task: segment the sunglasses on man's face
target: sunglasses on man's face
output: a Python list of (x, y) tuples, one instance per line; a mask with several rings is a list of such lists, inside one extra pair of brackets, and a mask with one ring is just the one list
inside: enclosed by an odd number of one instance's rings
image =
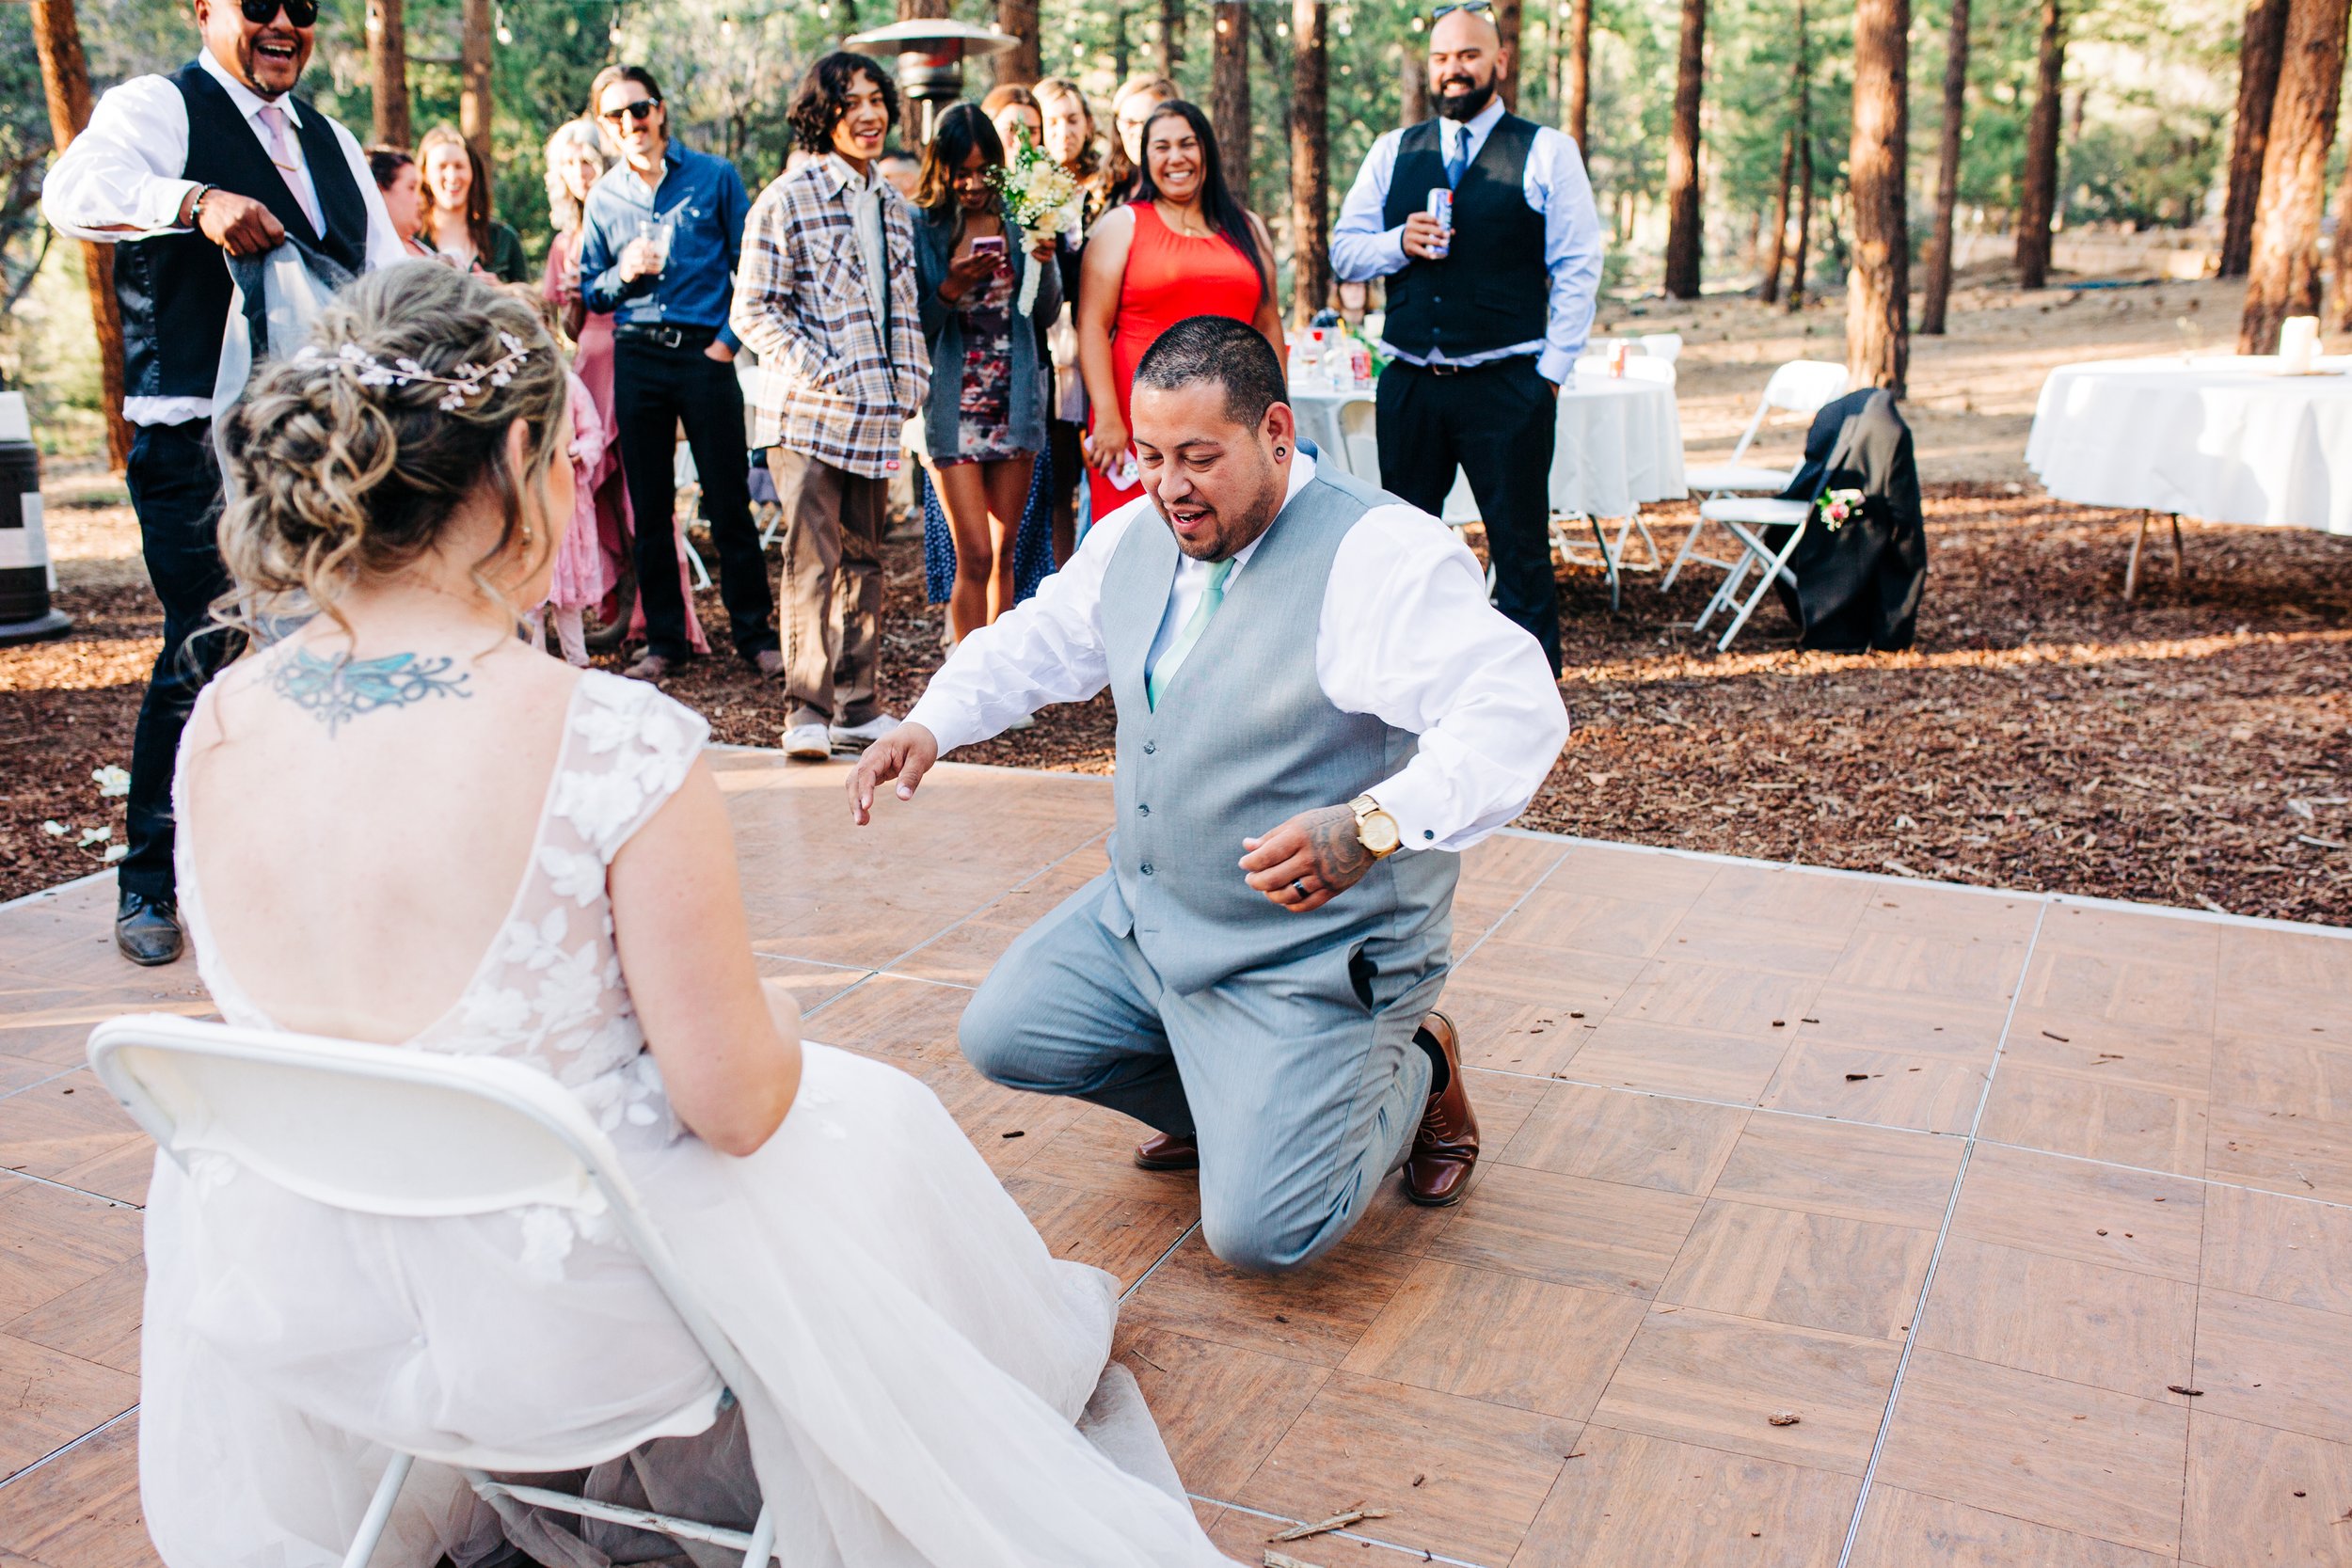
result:
[(282, 10), (289, 24), (296, 28), (305, 29), (314, 26), (319, 13), (318, 0), (240, 0), (240, 10), (246, 21), (258, 26), (269, 24)]
[(599, 118), (608, 123), (619, 124), (625, 118), (642, 122), (648, 119), (660, 103), (660, 99), (649, 97), (629, 102), (616, 110), (603, 112)]
[(1491, 13), (1495, 9), (1490, 0), (1457, 0), (1457, 2), (1439, 6), (1431, 14), (1432, 24), (1456, 11)]

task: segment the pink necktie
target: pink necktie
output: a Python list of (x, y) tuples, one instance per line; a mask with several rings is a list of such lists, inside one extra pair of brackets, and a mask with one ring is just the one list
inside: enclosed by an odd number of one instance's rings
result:
[(310, 221), (314, 233), (324, 236), (324, 227), (313, 199), (301, 180), (282, 105), (272, 103), (262, 106), (257, 113), (267, 135), (269, 155), (284, 182)]

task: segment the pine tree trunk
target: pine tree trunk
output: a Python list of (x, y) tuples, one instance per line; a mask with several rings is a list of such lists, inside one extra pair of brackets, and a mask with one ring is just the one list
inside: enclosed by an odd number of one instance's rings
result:
[(1926, 276), (1919, 332), (1924, 335), (1944, 335), (1954, 260), (1956, 196), (1961, 165), (1969, 54), (1969, 0), (1952, 0), (1947, 41), (1933, 230), (1925, 259)]
[(2255, 216), (2260, 198), (2264, 166), (2279, 80), (2290, 0), (2249, 0), (2243, 19), (2234, 128), (2230, 160), (2218, 277), (2244, 277), (2250, 261)]
[(1682, 0), (1680, 45), (1667, 170), (1669, 230), (1664, 257), (1664, 293), (1676, 298), (1693, 299), (1700, 294), (1703, 245), (1703, 212), (1699, 165), (1707, 0)]
[(999, 30), (1020, 40), (1014, 48), (994, 55), (994, 81), (999, 84), (1033, 85), (1043, 76), (1041, 19), (1039, 0), (996, 0), (996, 24)]
[(2038, 290), (2045, 287), (2050, 261), (2058, 173), (2058, 144), (2062, 106), (2065, 24), (2061, 0), (2042, 0), (2037, 95), (2030, 114), (2017, 223), (2015, 255), (2020, 289)]
[[(950, 0), (898, 0), (897, 21), (946, 18), (950, 14)], [(1123, 24), (1124, 15), (1121, 6), (1119, 19)]]
[(1771, 228), (1770, 244), (1762, 269), (1758, 296), (1760, 302), (1769, 305), (1778, 302), (1781, 276), (1786, 261), (1786, 243), (1797, 149), (1797, 135), (1793, 122), (1785, 134), (1783, 153), (1777, 183), (1777, 193)]
[[(73, 0), (31, 0), (31, 23), (42, 77), (54, 146), (61, 153), (87, 124), (93, 103), (87, 58), (80, 40)], [(120, 472), (128, 463), (133, 433), (121, 410), (125, 391), (121, 321), (113, 277), (113, 246), (93, 242), (81, 242), (82, 262), (98, 348), (110, 469)]]
[(1523, 0), (1494, 0), (1493, 18), (1500, 33), (1502, 52), (1502, 66), (1498, 78), (1499, 90), (1507, 111), (1517, 113), (1520, 78), (1520, 43), (1523, 28)]
[(403, 0), (369, 0), (366, 23), (373, 90), (372, 140), (376, 145), (406, 149), (413, 145)]
[(485, 167), (493, 166), (492, 128), (494, 106), (492, 80), (492, 0), (464, 0), (463, 11), (459, 130)]
[(1848, 292), (1848, 369), (1853, 385), (1905, 392), (1909, 352), (1907, 182), (1909, 0), (1857, 0), (1854, 24), (1854, 82), (1849, 168), (1853, 247)]
[(1329, 191), (1327, 102), (1327, 0), (1292, 0), (1294, 84), (1290, 123), (1293, 259), (1294, 279), (1293, 320), (1302, 327), (1327, 302), (1332, 286), (1327, 230)]
[(1589, 163), (1588, 125), (1590, 87), (1590, 48), (1592, 0), (1569, 0), (1567, 18), (1567, 59), (1565, 71), (1564, 128)]
[(1248, 14), (1245, 0), (1217, 0), (1214, 8), (1214, 41), (1212, 70), (1212, 118), (1224, 174), (1236, 198), (1246, 208), (1250, 206), (1251, 111), (1248, 69)]
[(2318, 242), (2328, 155), (2334, 137), (2346, 40), (2347, 0), (2292, 0), (2261, 183), (2239, 344), (2241, 355), (2274, 354), (2281, 322), (2290, 315), (2316, 314), (2320, 302)]
[(1408, 42), (1403, 55), (1400, 105), (1400, 125), (1410, 126), (1430, 119), (1434, 113), (1429, 94), (1429, 72), (1426, 55)]
[(2333, 241), (2328, 311), (2323, 324), (2328, 330), (2338, 333), (2352, 332), (2352, 162), (2348, 162), (2338, 194), (2336, 208), (2336, 228)]
[(1795, 89), (1796, 106), (1795, 128), (1799, 174), (1799, 192), (1796, 230), (1787, 296), (1787, 309), (1791, 312), (1800, 311), (1804, 304), (1815, 182), (1815, 169), (1810, 123), (1810, 87), (1808, 44), (1804, 0), (1798, 0), (1795, 14), (1796, 40)]
[(1160, 0), (1159, 10), (1160, 34), (1159, 39), (1159, 66), (1161, 73), (1173, 79), (1183, 59), (1185, 18), (1183, 0)]

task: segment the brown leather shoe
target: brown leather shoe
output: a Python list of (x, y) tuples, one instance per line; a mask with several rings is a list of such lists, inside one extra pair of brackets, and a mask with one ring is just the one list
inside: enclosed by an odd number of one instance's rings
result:
[(1137, 1146), (1135, 1154), (1135, 1165), (1149, 1171), (1178, 1171), (1197, 1169), (1200, 1162), (1196, 1137), (1155, 1133)]
[(1479, 1152), (1479, 1126), (1468, 1094), (1467, 1077), (1459, 1062), (1458, 1037), (1454, 1025), (1443, 1013), (1432, 1011), (1421, 1027), (1437, 1040), (1448, 1066), (1447, 1088), (1430, 1096), (1406, 1167), (1406, 1195), (1414, 1203), (1431, 1208), (1456, 1204), (1467, 1191)]

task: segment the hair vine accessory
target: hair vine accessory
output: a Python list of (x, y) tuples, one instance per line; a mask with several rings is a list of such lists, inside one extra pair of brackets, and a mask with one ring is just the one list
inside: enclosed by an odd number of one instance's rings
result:
[(450, 377), (431, 372), (412, 357), (398, 358), (389, 367), (356, 343), (345, 342), (331, 359), (313, 345), (306, 345), (294, 356), (296, 362), (320, 362), (353, 371), (363, 386), (391, 387), (420, 384), (449, 388), (437, 405), (444, 412), (460, 412), (469, 399), (485, 394), (486, 389), (505, 387), (512, 381), (516, 368), (530, 357), (531, 350), (516, 336), (501, 331), (498, 338), (507, 353), (488, 367), (462, 361)]

